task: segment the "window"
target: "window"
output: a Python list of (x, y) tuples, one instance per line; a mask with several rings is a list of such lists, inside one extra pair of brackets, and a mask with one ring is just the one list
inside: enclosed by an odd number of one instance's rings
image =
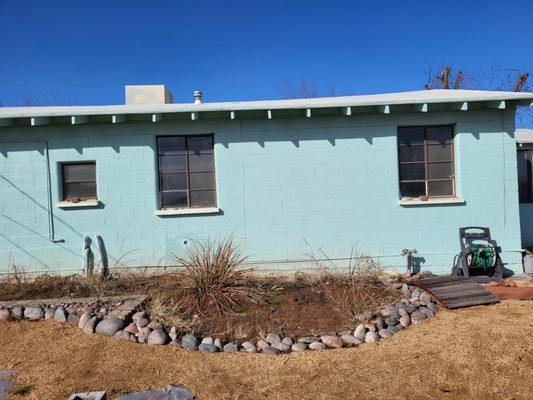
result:
[(398, 145), (400, 192), (402, 197), (417, 197), (424, 195), (431, 197), (451, 197), (455, 195), (453, 141), (453, 126), (429, 126), (425, 127), (398, 127)]
[(97, 199), (96, 180), (96, 162), (84, 162), (82, 163), (63, 163), (61, 166), (63, 200), (68, 201), (76, 200), (78, 201), (82, 200)]
[(166, 136), (157, 138), (159, 178), (159, 191), (161, 208), (177, 208), (210, 207), (216, 206), (215, 176), (214, 165), (213, 135), (205, 135), (201, 136)]
[(533, 203), (533, 150), (518, 150), (517, 155), (518, 153), (518, 170), (519, 192), (519, 199), (520, 203)]

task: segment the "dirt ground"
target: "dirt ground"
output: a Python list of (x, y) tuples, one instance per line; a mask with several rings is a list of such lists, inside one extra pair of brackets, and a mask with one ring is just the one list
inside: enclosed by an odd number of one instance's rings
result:
[(0, 323), (0, 369), (15, 369), (14, 389), (33, 384), (34, 389), (26, 396), (12, 395), (11, 399), (65, 400), (73, 392), (107, 389), (113, 398), (122, 393), (162, 387), (171, 384), (187, 387), (200, 400), (229, 399), (366, 399), (383, 398), (406, 399), (531, 399), (531, 383), (533, 379), (533, 302), (509, 300), (497, 305), (439, 312), (437, 316), (396, 334), (392, 339), (376, 344), (363, 345), (358, 348), (299, 353), (272, 357), (259, 354), (202, 354), (173, 348), (134, 344), (104, 337), (83, 335), (80, 330), (50, 322)]

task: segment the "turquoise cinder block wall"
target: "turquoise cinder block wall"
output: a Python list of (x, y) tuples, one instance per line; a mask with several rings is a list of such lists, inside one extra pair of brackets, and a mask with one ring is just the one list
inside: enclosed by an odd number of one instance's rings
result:
[[(232, 120), (165, 121), (155, 124), (142, 123), (0, 128), (0, 272), (7, 272), (12, 264), (31, 272), (82, 272), (82, 236), (101, 234), (106, 244), (112, 265), (135, 266), (173, 265), (173, 254), (180, 254), (192, 241), (231, 236), (251, 259), (268, 269), (289, 269), (309, 267), (309, 257), (349, 258), (353, 248), (377, 257), (386, 265), (403, 270), (406, 261), (398, 255), (403, 248), (417, 248), (424, 270), (448, 274), (458, 247), (458, 227), (472, 225), (489, 226), (504, 251), (503, 257), (509, 269), (521, 271), (521, 245), (514, 133), (514, 109), (459, 112), (376, 114), (298, 118)], [(214, 133), (217, 195), (221, 212), (217, 215), (156, 216), (157, 202), (156, 135)], [(465, 199), (465, 204), (403, 207), (399, 203), (396, 129), (398, 125), (455, 124), (456, 193)], [(103, 206), (93, 209), (61, 209), (52, 207), (55, 238), (65, 242), (52, 244), (49, 237), (45, 140), (49, 148), (53, 203), (59, 200), (58, 164), (65, 161), (96, 160), (98, 193)]]

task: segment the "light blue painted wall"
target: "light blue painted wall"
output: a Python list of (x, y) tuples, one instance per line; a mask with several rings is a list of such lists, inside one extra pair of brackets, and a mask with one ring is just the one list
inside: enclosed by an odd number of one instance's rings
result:
[[(454, 253), (458, 251), (458, 228), (467, 225), (489, 226), (504, 251), (503, 258), (514, 271), (522, 270), (519, 251), (521, 246), (514, 130), (514, 111), (482, 110), (465, 112), (369, 114), (324, 117), (235, 120), (164, 121), (156, 124), (146, 123), (0, 128), (0, 271), (7, 271), (12, 262), (28, 271), (81, 272), (82, 235), (103, 235), (112, 263), (123, 254), (129, 253), (121, 262), (130, 266), (173, 264), (172, 255), (183, 252), (185, 239), (221, 238), (231, 234), (251, 260), (260, 261), (262, 267), (288, 269), (308, 267), (309, 256), (339, 258), (349, 257), (353, 248), (377, 257), (385, 264), (403, 269), (406, 261), (398, 255), (403, 247), (416, 248), (424, 259), (423, 269), (441, 273), (450, 272)], [(220, 215), (158, 217), (154, 213), (157, 208), (155, 135), (214, 133), (217, 188)], [(446, 124), (456, 124), (455, 156), (458, 194), (466, 200), (466, 205), (431, 206), (404, 208), (398, 205), (398, 175), (396, 141), (396, 126), (401, 125)], [(103, 204), (101, 209), (53, 209), (56, 239), (64, 239), (65, 243), (53, 244), (49, 242), (44, 148), (43, 139), (49, 142), (54, 202), (58, 202), (59, 190), (58, 163), (66, 161), (97, 160), (98, 195)], [(273, 263), (272, 260), (293, 260), (288, 263)]]
[(521, 225), (522, 245), (525, 247), (533, 247), (533, 204), (520, 204), (519, 208)]

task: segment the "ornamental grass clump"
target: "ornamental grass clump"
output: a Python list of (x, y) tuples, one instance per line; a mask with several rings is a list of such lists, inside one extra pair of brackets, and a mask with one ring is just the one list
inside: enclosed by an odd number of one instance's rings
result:
[(252, 270), (251, 268), (244, 268), (243, 265), (247, 258), (233, 242), (231, 237), (220, 241), (209, 241), (205, 244), (197, 242), (185, 251), (185, 256), (176, 258), (178, 262), (184, 268), (180, 275), (180, 297), (177, 305), (185, 312), (190, 315), (197, 313), (204, 315), (209, 315), (215, 313), (229, 312), (242, 304), (244, 300), (252, 298), (253, 288), (249, 283), (249, 276)]

